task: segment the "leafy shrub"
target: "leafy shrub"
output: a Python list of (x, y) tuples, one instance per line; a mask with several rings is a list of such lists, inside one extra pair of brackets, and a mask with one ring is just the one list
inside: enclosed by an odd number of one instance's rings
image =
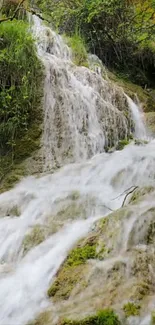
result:
[(6, 154), (11, 148), (12, 152), (16, 144), (16, 140), (22, 137), (36, 118), (36, 116), (40, 114), (39, 106), (42, 93), (42, 76), (43, 76), (41, 64), (37, 57), (33, 38), (28, 29), (27, 23), (15, 20), (2, 23), (0, 26), (0, 154)]
[(86, 46), (82, 37), (79, 36), (81, 35), (75, 34), (71, 37), (67, 37), (66, 40), (69, 46), (70, 47), (71, 47), (73, 55), (73, 60), (76, 65), (81, 65), (88, 66), (87, 59), (87, 53)]

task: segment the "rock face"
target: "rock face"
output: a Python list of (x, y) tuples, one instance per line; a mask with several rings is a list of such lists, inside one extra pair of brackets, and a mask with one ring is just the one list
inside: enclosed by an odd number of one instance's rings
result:
[[(87, 237), (80, 241), (76, 247), (70, 252), (66, 260), (58, 272), (54, 281), (48, 291), (48, 296), (52, 298), (52, 305), (47, 312), (48, 316), (48, 321), (43, 324), (56, 324), (59, 319), (68, 318), (79, 320), (104, 308), (113, 308), (118, 314), (122, 324), (148, 324), (151, 317), (146, 318), (146, 323), (143, 323), (144, 315), (151, 314), (153, 307), (152, 301), (154, 300), (155, 292), (155, 250), (154, 246), (155, 240), (155, 223), (154, 219), (155, 213), (155, 206), (154, 202), (155, 196), (155, 192), (153, 187), (148, 187), (136, 191), (131, 198), (130, 204), (95, 223), (92, 230)], [(45, 314), (41, 314), (33, 324), (40, 324), (39, 320)]]
[(149, 113), (145, 113), (146, 123), (149, 131), (152, 136), (155, 136), (155, 112), (147, 112)]

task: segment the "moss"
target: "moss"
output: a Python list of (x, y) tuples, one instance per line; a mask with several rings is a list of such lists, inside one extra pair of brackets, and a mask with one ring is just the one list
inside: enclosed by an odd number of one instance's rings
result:
[(136, 139), (134, 141), (135, 145), (140, 146), (140, 145), (144, 145), (148, 144), (148, 141), (144, 140)]
[(155, 325), (155, 311), (152, 311), (151, 316), (151, 324), (149, 325)]
[(126, 317), (135, 316), (139, 315), (140, 311), (140, 307), (141, 309), (140, 305), (132, 303), (133, 302), (129, 302), (123, 306), (123, 309), (125, 313)]
[(145, 195), (151, 193), (154, 189), (154, 187), (152, 186), (146, 186), (148, 187), (139, 188), (135, 190), (129, 202), (129, 203), (133, 203), (138, 201), (139, 200)]
[(73, 250), (72, 251), (69, 255), (67, 261), (67, 265), (72, 266), (79, 265), (85, 263), (88, 259), (92, 259), (96, 257), (96, 245), (92, 245), (88, 244), (83, 247), (78, 247)]
[(51, 297), (55, 297), (56, 301), (58, 299), (68, 299), (71, 293), (71, 292), (76, 285), (78, 283), (79, 283), (84, 280), (83, 276), (85, 268), (85, 264), (88, 259), (91, 259), (96, 258), (96, 245), (93, 240), (92, 242), (91, 239), (88, 244), (87, 242), (84, 246), (80, 246), (73, 249), (68, 256), (65, 262), (58, 273), (57, 277), (53, 284), (50, 287), (48, 291), (48, 296)]
[(116, 148), (116, 150), (123, 150), (124, 147), (130, 143), (130, 141), (126, 139), (122, 140), (120, 140), (117, 145)]
[(147, 239), (147, 244), (154, 244), (155, 242), (155, 221), (153, 220), (152, 220), (148, 228)]
[(26, 133), (22, 138), (17, 140), (16, 145), (14, 149), (14, 154), (12, 158), (12, 153), (8, 153), (5, 157), (0, 157), (0, 192), (3, 192), (8, 190), (14, 186), (17, 182), (19, 182), (22, 177), (28, 175), (28, 173), (24, 166), (23, 162), (24, 160), (32, 155), (32, 153), (40, 148), (40, 138), (42, 130), (41, 129), (41, 119), (42, 113), (41, 110), (39, 114), (39, 111), (36, 120), (35, 118), (35, 123), (33, 123)]
[(75, 201), (79, 199), (80, 197), (80, 192), (78, 191), (74, 191), (67, 197), (70, 199), (74, 201), (75, 199)]
[(49, 325), (51, 324), (50, 319), (51, 321), (50, 313), (48, 311), (44, 311), (46, 312), (41, 313), (36, 319), (28, 323), (27, 325), (46, 325), (50, 324)]
[(54, 297), (54, 301), (61, 300), (66, 300), (69, 298), (72, 291), (75, 286), (83, 281), (84, 272), (84, 268), (83, 265), (79, 265), (68, 267), (65, 264), (60, 270), (58, 273), (57, 279), (54, 282), (49, 288), (47, 293), (49, 297)]
[(147, 112), (149, 113), (145, 113), (146, 123), (147, 126), (149, 131), (150, 131), (150, 133), (154, 135), (155, 133), (155, 112)]
[(138, 282), (133, 288), (132, 293), (130, 297), (132, 299), (138, 301), (136, 300), (141, 300), (146, 296), (148, 295), (150, 291), (150, 287), (148, 283), (144, 281), (144, 282), (142, 281), (140, 282)]
[(44, 231), (41, 227), (40, 225), (35, 225), (31, 232), (25, 236), (25, 237), (22, 244), (23, 248), (23, 251), (25, 255), (27, 252), (28, 251), (32, 248), (38, 245), (45, 240), (45, 235)]
[(18, 206), (14, 205), (16, 206), (14, 206), (10, 209), (9, 210), (7, 214), (9, 217), (10, 215), (13, 216), (11, 215), (19, 217), (20, 216), (20, 212)]
[(105, 309), (100, 311), (95, 315), (90, 316), (80, 320), (72, 320), (66, 319), (60, 322), (61, 325), (119, 325), (121, 324), (119, 320), (117, 315), (115, 314), (113, 310), (109, 309)]
[(137, 95), (139, 99), (143, 104), (145, 109), (147, 110), (147, 101), (149, 97), (149, 93), (140, 86), (131, 82), (127, 79), (122, 76), (124, 75), (118, 75), (113, 73), (109, 71), (107, 71), (109, 79), (115, 82), (118, 86), (122, 87), (128, 96), (130, 96), (133, 100), (135, 99), (135, 95)]

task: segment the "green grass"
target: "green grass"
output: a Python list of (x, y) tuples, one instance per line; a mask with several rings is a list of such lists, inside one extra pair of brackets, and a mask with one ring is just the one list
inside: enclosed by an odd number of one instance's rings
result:
[(66, 37), (65, 35), (65, 39), (69, 47), (71, 47), (72, 51), (73, 61), (76, 65), (80, 66), (84, 66), (88, 67), (87, 54), (87, 49), (84, 41), (82, 37), (81, 39), (81, 36), (77, 34), (75, 34), (71, 37)]

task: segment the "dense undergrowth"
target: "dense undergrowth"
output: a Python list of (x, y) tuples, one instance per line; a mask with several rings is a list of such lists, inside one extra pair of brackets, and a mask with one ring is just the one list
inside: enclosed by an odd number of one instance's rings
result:
[[(2, 181), (5, 176), (12, 170), (14, 170), (13, 174), (9, 174), (6, 183), (5, 189), (9, 188), (12, 184), (20, 178), (25, 173), (21, 167), (13, 167), (22, 162), (22, 160), (30, 156), (34, 150), (38, 149), (40, 145), (40, 141), (42, 117), (41, 103), (42, 93), (42, 89), (43, 71), (41, 63), (37, 56), (34, 40), (29, 30), (29, 26), (26, 21), (19, 19), (15, 19), (12, 21), (7, 21), (0, 24), (0, 180)], [(14, 10), (10, 6), (6, 6), (4, 16), (10, 15), (10, 10)]]
[(12, 22), (6, 22), (0, 25), (0, 37), (1, 41), (0, 46), (0, 120), (0, 151), (3, 156), (10, 149), (13, 151), (14, 146), (16, 146), (16, 141), (20, 136), (20, 139), (28, 129), (31, 123), (34, 122), (36, 111), (40, 102), (41, 90), (38, 86), (41, 85), (41, 80), (42, 74), (41, 65), (36, 55), (34, 44), (34, 42), (30, 33), (28, 33), (28, 25), (24, 22), (15, 20)]
[(102, 60), (104, 64), (114, 71), (121, 73), (134, 82), (143, 86), (154, 87), (155, 83), (154, 77), (155, 69), (155, 4), (154, 0), (135, 1), (131, 0), (97, 0), (87, 0), (65, 1), (67, 0), (52, 1), (36, 0), (35, 2), (46, 16), (48, 16), (59, 30), (60, 32), (64, 32), (71, 36), (78, 30), (79, 34), (83, 36), (91, 52), (97, 54)]

